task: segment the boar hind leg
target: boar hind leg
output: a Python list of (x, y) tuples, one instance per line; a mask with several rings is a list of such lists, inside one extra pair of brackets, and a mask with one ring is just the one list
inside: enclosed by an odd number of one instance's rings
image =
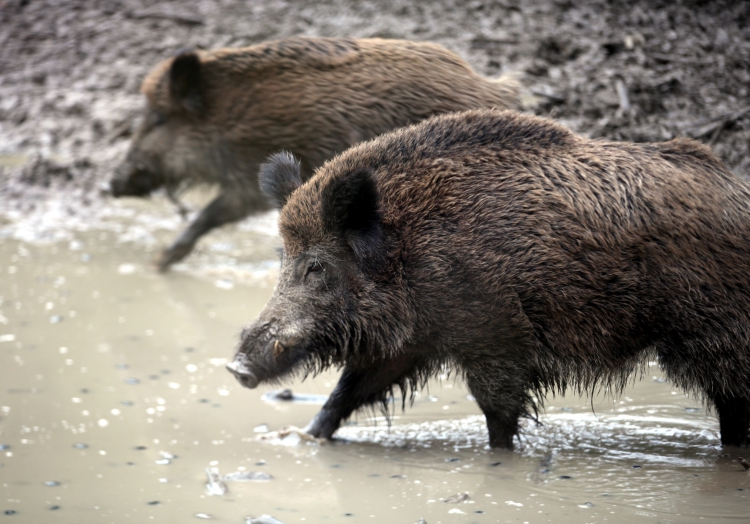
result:
[(388, 397), (393, 386), (404, 384), (405, 379), (411, 376), (416, 376), (421, 365), (425, 364), (424, 360), (418, 357), (402, 355), (396, 358), (391, 359), (374, 368), (363, 370), (357, 370), (350, 368), (345, 368), (341, 377), (329, 399), (320, 411), (306, 428), (305, 432), (317, 438), (330, 439), (343, 420), (349, 418), (357, 409), (385, 401)]
[(215, 198), (207, 207), (202, 210), (198, 216), (170, 247), (163, 252), (157, 264), (160, 271), (165, 271), (173, 264), (183, 259), (192, 251), (200, 237), (215, 228), (225, 224), (238, 221), (254, 212), (264, 210), (268, 208), (259, 195), (245, 196), (244, 192), (227, 190)]
[(485, 415), (489, 436), (489, 447), (513, 449), (513, 438), (519, 433), (519, 418), (527, 414), (531, 400), (527, 393), (528, 386), (521, 381), (509, 378), (501, 384), (497, 378), (498, 374), (491, 375), (487, 372), (476, 375), (467, 374), (467, 383), (472, 394)]
[(714, 401), (718, 414), (720, 425), (720, 431), (721, 441), (723, 445), (736, 446), (746, 446), (750, 445), (750, 400), (736, 397), (730, 398), (723, 396), (716, 396)]

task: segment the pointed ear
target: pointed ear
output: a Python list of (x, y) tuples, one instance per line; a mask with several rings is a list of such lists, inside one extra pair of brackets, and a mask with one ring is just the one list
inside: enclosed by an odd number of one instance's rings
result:
[(290, 152), (281, 152), (273, 155), (261, 166), (258, 175), (260, 188), (262, 193), (271, 203), (275, 208), (280, 210), (286, 203), (290, 195), (302, 184), (300, 172), (300, 164)]
[(346, 176), (335, 180), (326, 187), (322, 196), (323, 202), (323, 224), (326, 229), (340, 235), (347, 240), (357, 254), (364, 257), (372, 254), (374, 248), (379, 242), (381, 227), (377, 188), (371, 170), (367, 168), (360, 168)]
[(200, 110), (202, 102), (200, 85), (201, 83), (201, 63), (197, 54), (193, 51), (183, 51), (176, 55), (170, 67), (169, 76), (169, 83), (170, 95), (174, 103), (179, 106), (183, 107), (192, 113), (196, 113)]

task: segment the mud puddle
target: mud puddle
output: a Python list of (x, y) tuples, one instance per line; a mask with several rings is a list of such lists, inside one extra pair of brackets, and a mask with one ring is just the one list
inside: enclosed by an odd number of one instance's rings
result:
[[(448, 522), (620, 522), (639, 517), (659, 522), (692, 522), (747, 518), (750, 475), (718, 443), (718, 423), (697, 402), (670, 388), (655, 365), (618, 399), (549, 398), (540, 428), (529, 422), (520, 447), (514, 453), (490, 451), (481, 414), (463, 386), (448, 379), (433, 382), (404, 414), (397, 410), (390, 429), (382, 417), (361, 416), (339, 432), (342, 441), (330, 445), (308, 442), (293, 432), (282, 438), (271, 433), (288, 425), (305, 426), (336, 382), (336, 373), (289, 385), (302, 402), (276, 400), (267, 393), (276, 388), (242, 389), (224, 369), (242, 325), (252, 320), (270, 295), (276, 266), (273, 250), (279, 239), (263, 229), (272, 217), (212, 234), (194, 257), (169, 275), (157, 275), (148, 263), (181, 225), (172, 222), (160, 230), (145, 222), (144, 213), (167, 218), (172, 213), (156, 201), (130, 212), (132, 203), (113, 210), (110, 219), (59, 227), (48, 217), (47, 236), (40, 239), (41, 224), (29, 224), (26, 238), (20, 232), (24, 217), (11, 218), (0, 229), (0, 387), (0, 521), (5, 522), (59, 522), (98, 523), (215, 521), (243, 523), (246, 517), (269, 514), (283, 522)], [(211, 496), (206, 487), (208, 467), (227, 491)]]

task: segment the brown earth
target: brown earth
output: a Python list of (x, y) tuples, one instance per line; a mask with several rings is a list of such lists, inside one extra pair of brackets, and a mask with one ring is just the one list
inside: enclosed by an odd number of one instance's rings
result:
[(0, 0), (0, 209), (31, 209), (41, 200), (65, 195), (73, 213), (82, 203), (103, 203), (102, 188), (125, 151), (142, 104), (138, 86), (153, 64), (183, 48), (239, 47), (291, 35), (390, 37), (439, 42), (467, 59), (479, 73), (495, 76), (508, 71), (522, 72), (530, 91), (538, 97), (537, 114), (553, 116), (580, 133), (617, 140), (660, 141), (687, 134), (709, 144), (736, 174), (750, 179), (750, 1), (671, 1), (473, 0), (397, 1), (267, 0), (253, 2), (200, 0), (150, 2), (135, 0)]

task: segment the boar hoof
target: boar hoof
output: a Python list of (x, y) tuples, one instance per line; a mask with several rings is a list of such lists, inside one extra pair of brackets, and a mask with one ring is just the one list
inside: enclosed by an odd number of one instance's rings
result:
[(334, 432), (338, 429), (341, 421), (340, 417), (336, 416), (323, 408), (303, 430), (306, 433), (316, 438), (331, 440)]
[(173, 245), (162, 253), (157, 262), (157, 267), (160, 272), (166, 272), (171, 265), (185, 258), (192, 250), (192, 244), (178, 244)]

